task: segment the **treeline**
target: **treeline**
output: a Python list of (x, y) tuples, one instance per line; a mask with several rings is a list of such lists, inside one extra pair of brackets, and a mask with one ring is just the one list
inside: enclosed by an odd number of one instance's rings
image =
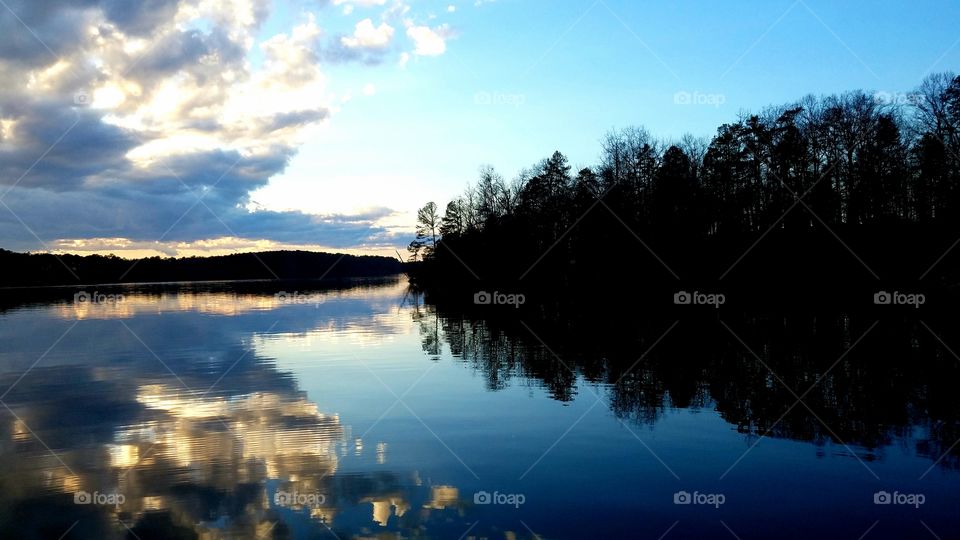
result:
[(744, 284), (796, 281), (839, 284), (866, 281), (956, 281), (957, 260), (950, 248), (960, 235), (960, 78), (947, 73), (929, 76), (916, 91), (889, 101), (860, 91), (824, 97), (808, 96), (790, 104), (768, 108), (719, 127), (713, 139), (685, 136), (678, 141), (660, 141), (640, 127), (609, 132), (603, 139), (599, 164), (575, 171), (560, 151), (508, 181), (490, 166), (481, 168), (479, 181), (441, 211), (433, 202), (419, 210), (416, 240), (410, 244), (411, 260), (423, 262), (416, 275), (426, 282), (480, 281), (569, 283), (587, 279), (597, 280), (612, 272), (633, 274), (651, 283), (676, 280)]
[(0, 286), (57, 285), (186, 281), (276, 279), (288, 280), (337, 279), (352, 277), (376, 277), (402, 273), (402, 265), (398, 259), (378, 256), (359, 256), (303, 251), (276, 251), (256, 253), (246, 253), (207, 257), (126, 259), (112, 255), (63, 255), (18, 253), (0, 249)]

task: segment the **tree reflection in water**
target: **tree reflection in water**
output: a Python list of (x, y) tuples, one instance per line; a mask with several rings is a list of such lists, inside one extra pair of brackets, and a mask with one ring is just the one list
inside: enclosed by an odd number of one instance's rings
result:
[(883, 459), (884, 449), (899, 440), (911, 440), (914, 453), (937, 461), (938, 467), (960, 468), (960, 451), (951, 447), (960, 435), (960, 397), (955, 386), (960, 377), (960, 360), (951, 351), (950, 321), (885, 318), (879, 321), (869, 313), (802, 313), (730, 314), (672, 318), (674, 314), (603, 317), (588, 309), (571, 310), (547, 309), (519, 314), (500, 311), (494, 317), (471, 308), (424, 300), (414, 292), (414, 318), (419, 324), (426, 354), (438, 355), (437, 343), (444, 342), (452, 355), (483, 376), (490, 390), (504, 389), (514, 380), (532, 380), (544, 386), (555, 400), (569, 401), (586, 385), (595, 385), (616, 417), (653, 426), (667, 408), (714, 409), (746, 437), (770, 436), (822, 444), (829, 441), (860, 449), (862, 460)]

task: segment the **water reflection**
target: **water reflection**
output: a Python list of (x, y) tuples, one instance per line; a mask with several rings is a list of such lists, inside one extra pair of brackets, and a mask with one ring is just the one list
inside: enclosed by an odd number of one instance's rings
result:
[[(358, 334), (385, 335), (396, 331), (396, 320), (383, 316), (377, 297), (393, 308), (397, 281), (385, 287), (365, 286), (312, 292), (314, 303), (291, 302), (276, 293), (221, 291), (128, 291), (116, 302), (93, 303), (64, 300), (10, 309), (0, 334), (6, 345), (0, 355), (0, 401), (0, 506), (0, 538), (301, 538), (401, 526), (418, 528), (442, 511), (458, 511), (459, 497), (457, 487), (425, 483), (415, 474), (338, 472), (341, 459), (364, 453), (364, 443), (338, 415), (321, 411), (291, 376), (255, 349), (257, 339), (274, 332), (289, 336), (362, 325)], [(378, 464), (387, 465), (388, 445), (381, 441), (372, 446)], [(55, 345), (44, 352), (28, 344)]]
[[(336, 472), (344, 431), (338, 416), (324, 414), (291, 386), (250, 393), (205, 395), (142, 378), (124, 369), (50, 369), (29, 383), (34, 389), (29, 395), (16, 395), (19, 384), (6, 399), (9, 414), (3, 416), (6, 437), (0, 457), (17, 476), (6, 480), (18, 490), (4, 492), (13, 508), (39, 504), (60, 506), (68, 516), (90, 524), (91, 513), (99, 514), (98, 524), (121, 522), (132, 528), (152, 511), (161, 511), (170, 518), (170, 526), (191, 528), (217, 535), (257, 537), (277, 519), (271, 515), (270, 493), (257, 487), (272, 479), (276, 489), (305, 493), (323, 491), (322, 479)], [(333, 508), (312, 508), (312, 516), (325, 520), (333, 518)], [(22, 538), (30, 532), (29, 523), (8, 523)], [(72, 414), (81, 402), (83, 412)]]
[[(284, 284), (310, 301), (291, 301), (270, 285), (124, 288), (122, 302), (77, 304), (68, 288), (20, 303), (6, 302), (0, 330), (0, 538), (425, 538), (656, 537), (681, 520), (671, 537), (726, 535), (715, 515), (692, 518), (673, 505), (673, 492), (716, 480), (745, 453), (753, 453), (722, 489), (730, 501), (718, 516), (744, 536), (778, 533), (779, 524), (755, 525), (758, 507), (777, 517), (812, 512), (825, 486), (842, 476), (840, 501), (820, 515), (826, 530), (856, 539), (878, 518), (869, 497), (889, 478), (916, 477), (933, 467), (922, 488), (929, 499), (922, 518), (945, 538), (955, 523), (956, 505), (947, 498), (957, 485), (960, 400), (954, 390), (959, 373), (948, 320), (873, 319), (869, 313), (764, 315), (605, 317), (589, 310), (543, 308), (502, 316), (426, 301), (400, 280), (318, 291)], [(479, 492), (524, 496), (524, 507), (477, 503)], [(792, 487), (774, 494), (792, 503), (766, 507), (767, 481)], [(799, 524), (795, 538), (819, 531)], [(883, 518), (909, 527), (919, 521)]]
[(830, 441), (866, 460), (882, 459), (886, 446), (908, 443), (916, 455), (936, 461), (938, 467), (957, 469), (960, 462), (960, 400), (955, 387), (960, 378), (960, 361), (947, 343), (955, 340), (951, 320), (922, 320), (902, 317), (879, 319), (871, 313), (801, 313), (755, 315), (733, 314), (675, 318), (673, 312), (647, 318), (623, 316), (611, 327), (609, 319), (569, 309), (546, 309), (521, 316), (511, 313), (486, 314), (459, 306), (425, 303), (416, 295), (413, 319), (419, 326), (423, 351), (432, 358), (446, 345), (452, 355), (483, 376), (489, 390), (501, 390), (516, 381), (537, 380), (558, 401), (571, 401), (587, 385), (595, 386), (615, 416), (651, 427), (670, 409), (715, 410), (749, 440), (762, 436), (807, 441), (820, 445)]

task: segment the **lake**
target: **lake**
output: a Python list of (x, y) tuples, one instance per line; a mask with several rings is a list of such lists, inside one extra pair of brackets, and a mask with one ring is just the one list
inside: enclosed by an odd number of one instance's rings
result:
[(22, 291), (0, 311), (0, 538), (350, 538), (960, 538), (960, 405), (956, 329), (950, 321), (919, 319), (904, 310), (886, 318), (867, 313), (732, 313), (712, 308), (645, 315), (638, 307), (607, 315), (588, 309), (553, 310), (536, 304), (459, 307), (434, 304), (398, 277), (315, 289), (273, 284), (201, 284)]

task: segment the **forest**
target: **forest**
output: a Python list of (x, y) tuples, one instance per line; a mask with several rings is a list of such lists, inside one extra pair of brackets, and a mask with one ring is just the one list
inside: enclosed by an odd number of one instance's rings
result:
[(260, 280), (306, 280), (385, 276), (400, 273), (403, 267), (397, 259), (378, 256), (365, 256), (299, 251), (280, 251), (232, 254), (223, 256), (167, 258), (156, 257), (129, 259), (116, 256), (37, 253), (18, 253), (0, 249), (0, 287), (21, 286), (192, 281)]
[(838, 290), (850, 286), (896, 284), (946, 288), (957, 282), (956, 244), (960, 238), (960, 78), (948, 72), (930, 75), (913, 92), (896, 95), (855, 91), (829, 96), (806, 96), (793, 103), (768, 107), (756, 114), (741, 113), (736, 121), (720, 126), (712, 139), (686, 135), (674, 141), (658, 139), (641, 127), (611, 130), (601, 140), (602, 151), (597, 164), (575, 169), (560, 151), (507, 180), (490, 165), (480, 167), (478, 181), (442, 209), (432, 201), (418, 211), (416, 239), (408, 246), (414, 280), (429, 287), (483, 283), (517, 287), (603, 285), (612, 277), (646, 286), (673, 283), (710, 284), (738, 289), (762, 285), (768, 290)]

